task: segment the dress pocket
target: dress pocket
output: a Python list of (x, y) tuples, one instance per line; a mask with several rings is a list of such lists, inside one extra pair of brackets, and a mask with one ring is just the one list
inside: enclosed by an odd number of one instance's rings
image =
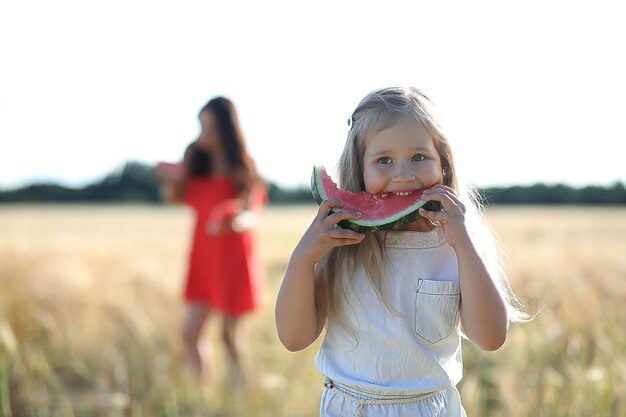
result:
[(415, 310), (415, 332), (423, 338), (432, 343), (437, 343), (451, 334), (458, 325), (460, 316), (459, 303), (460, 305), (460, 283), (457, 281), (442, 281), (426, 280), (419, 278), (416, 295)]

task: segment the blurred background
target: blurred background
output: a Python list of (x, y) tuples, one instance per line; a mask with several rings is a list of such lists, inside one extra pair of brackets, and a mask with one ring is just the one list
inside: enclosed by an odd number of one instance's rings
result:
[[(513, 287), (538, 319), (512, 329), (506, 346), (494, 353), (479, 352), (468, 342), (464, 347), (466, 373), (460, 389), (469, 416), (626, 416), (626, 283), (626, 171), (623, 159), (626, 65), (621, 53), (626, 35), (621, 9), (612, 2), (385, 2), (178, 2), (113, 1), (105, 3), (27, 1), (0, 5), (0, 416), (43, 415), (205, 415), (317, 416), (322, 377), (314, 368), (315, 345), (300, 353), (289, 353), (278, 343), (273, 322), (273, 303), (287, 259), (315, 212), (308, 186), (312, 165), (335, 166), (347, 133), (347, 120), (360, 99), (372, 89), (397, 83), (418, 86), (431, 98), (466, 178), (484, 192), (491, 223), (509, 252), (507, 267)], [(270, 189), (270, 206), (264, 210), (256, 233), (269, 280), (264, 311), (247, 320), (242, 349), (253, 383), (244, 394), (228, 385), (220, 361), (224, 353), (215, 348), (216, 382), (206, 387), (188, 378), (181, 368), (180, 323), (182, 312), (181, 290), (193, 217), (185, 207), (161, 205), (152, 169), (157, 161), (178, 161), (199, 130), (197, 113), (208, 99), (219, 94), (231, 98), (237, 106), (249, 149)], [(204, 337), (209, 344), (216, 336), (209, 331)]]

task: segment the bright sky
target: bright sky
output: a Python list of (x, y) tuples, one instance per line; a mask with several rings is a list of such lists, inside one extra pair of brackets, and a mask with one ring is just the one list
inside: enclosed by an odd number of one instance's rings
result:
[(422, 89), (434, 102), (467, 179), (479, 186), (535, 183), (604, 184), (626, 180), (624, 157), (626, 98), (626, 27), (619, 2), (525, 2), (317, 1), (280, 3), (271, 1), (118, 1), (94, 2), (57, 0), (0, 2), (0, 188), (12, 187), (36, 181), (56, 181), (79, 186), (107, 174), (129, 159), (143, 161), (178, 160), (187, 144), (198, 134), (197, 112), (207, 100), (218, 93), (230, 97), (237, 105), (250, 150), (265, 178), (286, 186), (307, 184), (314, 164), (334, 167), (345, 140), (348, 117), (362, 97), (372, 89), (391, 84), (412, 84)]

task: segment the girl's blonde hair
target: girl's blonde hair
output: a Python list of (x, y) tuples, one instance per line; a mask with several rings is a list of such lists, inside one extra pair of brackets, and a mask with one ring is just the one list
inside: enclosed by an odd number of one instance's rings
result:
[[(367, 137), (387, 128), (400, 118), (410, 118), (415, 120), (426, 129), (432, 138), (440, 158), (443, 171), (443, 184), (454, 189), (466, 206), (465, 221), (471, 237), (478, 250), (500, 293), (506, 301), (509, 320), (514, 323), (528, 320), (528, 315), (520, 310), (520, 303), (510, 286), (502, 267), (502, 260), (504, 253), (500, 244), (484, 219), (483, 210), (474, 188), (459, 181), (450, 145), (440, 126), (436, 122), (430, 108), (431, 102), (419, 89), (412, 87), (388, 87), (371, 92), (359, 104), (348, 121), (350, 128), (345, 146), (338, 164), (338, 184), (340, 188), (355, 192), (365, 191), (363, 162)], [(357, 335), (346, 325), (345, 319), (338, 314), (337, 302), (348, 290), (344, 284), (350, 285), (350, 279), (354, 274), (357, 259), (363, 261), (371, 285), (383, 303), (393, 312), (382, 291), (384, 287), (385, 240), (386, 232), (380, 233), (368, 233), (361, 244), (337, 247), (330, 251), (318, 266), (322, 275), (327, 281), (327, 311), (329, 317), (334, 317), (355, 336)], [(337, 278), (343, 266), (347, 268), (348, 276), (346, 281)]]

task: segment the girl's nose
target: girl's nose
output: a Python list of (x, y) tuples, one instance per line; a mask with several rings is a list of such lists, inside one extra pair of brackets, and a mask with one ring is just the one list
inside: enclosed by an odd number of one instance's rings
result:
[(411, 182), (415, 181), (416, 177), (415, 175), (408, 175), (404, 176), (395, 176), (393, 177), (393, 181), (399, 183), (404, 183)]
[(400, 168), (394, 174), (392, 178), (393, 181), (399, 183), (411, 182), (416, 180), (416, 175), (411, 171), (407, 169)]

